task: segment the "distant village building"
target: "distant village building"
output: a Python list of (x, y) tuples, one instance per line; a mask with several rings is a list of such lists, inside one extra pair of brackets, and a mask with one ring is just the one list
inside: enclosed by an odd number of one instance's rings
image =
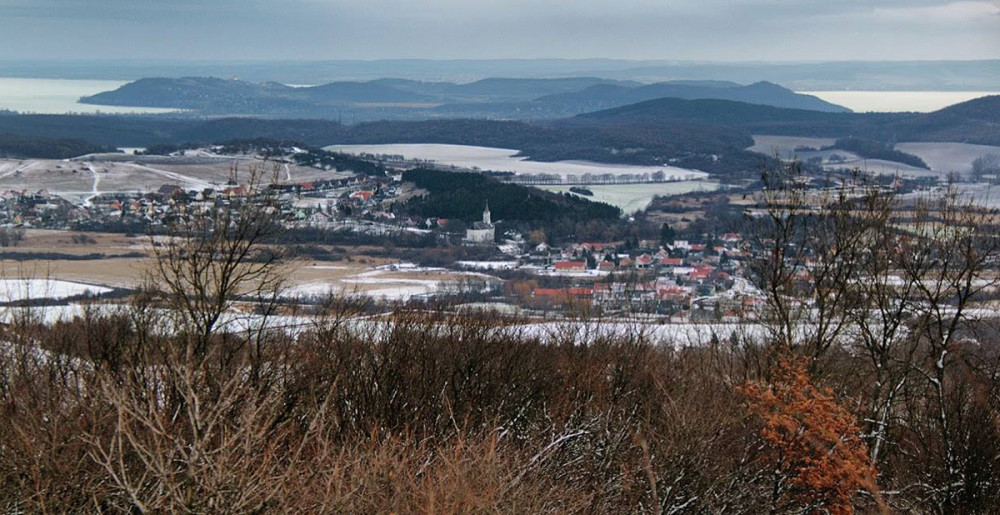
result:
[(587, 261), (559, 261), (554, 264), (555, 271), (568, 272), (581, 272), (586, 271)]
[(476, 244), (492, 244), (495, 239), (495, 227), (492, 223), (491, 219), (491, 215), (487, 201), (483, 216), (482, 222), (475, 222), (472, 228), (466, 230), (465, 241)]

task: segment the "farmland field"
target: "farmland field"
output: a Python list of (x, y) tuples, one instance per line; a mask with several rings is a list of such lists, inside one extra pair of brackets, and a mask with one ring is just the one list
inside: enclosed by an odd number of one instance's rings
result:
[(431, 161), (438, 165), (451, 166), (458, 168), (491, 171), (513, 172), (517, 174), (557, 174), (567, 178), (587, 174), (637, 174), (661, 172), (677, 180), (697, 180), (705, 178), (709, 175), (704, 172), (668, 166), (639, 166), (608, 164), (580, 161), (543, 162), (531, 161), (516, 156), (518, 150), (458, 145), (430, 144), (381, 144), (377, 145), (337, 145), (326, 147), (326, 150), (352, 154), (401, 155), (410, 160), (422, 160)]
[[(865, 159), (858, 155), (844, 150), (794, 150), (803, 147), (818, 149), (835, 144), (835, 138), (821, 138), (765, 135), (753, 135), (755, 144), (747, 150), (771, 155), (777, 154), (784, 159), (796, 158), (804, 162), (813, 158), (821, 158), (825, 169), (857, 168), (876, 174), (898, 174), (909, 177), (941, 177), (951, 171), (969, 171), (972, 160), (982, 154), (991, 152), (1000, 153), (1000, 147), (992, 147), (954, 143), (902, 143), (895, 145), (895, 149), (921, 157), (932, 169), (928, 170), (896, 162), (874, 159)], [(844, 162), (829, 162), (834, 155), (844, 158)]]
[[(146, 236), (29, 229), (20, 245), (2, 249), (4, 259), (0, 259), (0, 303), (5, 293), (14, 301), (28, 295), (38, 298), (56, 298), (79, 294), (88, 289), (95, 293), (105, 292), (110, 288), (137, 288), (152, 268), (151, 240)], [(286, 297), (304, 299), (322, 297), (329, 293), (364, 296), (389, 300), (406, 300), (412, 297), (452, 291), (462, 283), (471, 280), (496, 282), (479, 272), (466, 272), (401, 264), (392, 259), (365, 257), (358, 259), (335, 261), (294, 260), (281, 269), (287, 276)]]
[[(823, 168), (828, 170), (845, 169), (859, 169), (865, 172), (878, 175), (899, 175), (903, 177), (944, 177), (945, 173), (916, 167), (896, 162), (874, 159), (866, 159), (860, 158), (856, 159), (847, 160), (841, 163), (828, 163), (823, 165)], [(850, 153), (838, 152), (843, 155), (850, 155)]]
[[(683, 181), (667, 183), (615, 185), (595, 185), (585, 187), (593, 192), (594, 196), (583, 197), (590, 200), (607, 203), (621, 208), (624, 213), (628, 214), (643, 210), (649, 205), (654, 196), (664, 196), (677, 195), (697, 191), (713, 191), (719, 188), (719, 183), (705, 181)], [(561, 193), (569, 192), (569, 186), (539, 186), (543, 190)]]
[(1000, 155), (1000, 147), (959, 143), (925, 142), (898, 143), (895, 148), (901, 151), (916, 155), (925, 161), (934, 171), (968, 173), (971, 169), (973, 160), (985, 154), (995, 154)]
[(821, 138), (786, 136), (762, 135), (753, 135), (754, 145), (747, 150), (772, 155), (777, 152), (783, 159), (797, 154), (795, 149), (801, 147), (809, 147), (818, 149), (824, 147), (832, 145), (836, 142), (834, 138)]

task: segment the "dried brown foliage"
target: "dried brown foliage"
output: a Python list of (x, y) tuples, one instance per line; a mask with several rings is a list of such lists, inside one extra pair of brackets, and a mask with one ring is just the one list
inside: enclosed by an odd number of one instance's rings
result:
[(741, 390), (747, 398), (749, 409), (762, 419), (761, 435), (772, 453), (764, 457), (774, 469), (775, 483), (772, 496), (776, 506), (784, 505), (786, 496), (813, 511), (823, 511), (835, 514), (854, 513), (854, 496), (860, 491), (866, 490), (880, 500), (875, 480), (876, 472), (868, 457), (867, 448), (859, 437), (859, 430), (852, 415), (836, 401), (832, 390), (815, 386), (802, 359), (784, 359), (777, 364), (769, 383), (749, 382)]

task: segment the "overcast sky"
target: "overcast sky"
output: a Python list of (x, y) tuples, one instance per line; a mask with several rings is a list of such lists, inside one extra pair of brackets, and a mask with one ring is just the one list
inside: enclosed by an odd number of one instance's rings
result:
[(0, 0), (0, 59), (154, 58), (203, 60), (236, 59), (530, 58), (545, 57), (736, 61), (931, 59), (1000, 59), (1000, 1), (875, 0), (447, 0)]

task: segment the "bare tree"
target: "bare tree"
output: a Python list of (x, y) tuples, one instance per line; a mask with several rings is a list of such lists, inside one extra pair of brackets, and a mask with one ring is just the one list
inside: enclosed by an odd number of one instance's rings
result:
[(985, 154), (978, 157), (972, 162), (972, 177), (977, 180), (982, 180), (985, 175), (1000, 175), (1000, 155), (996, 154)]
[(146, 283), (153, 304), (136, 304), (131, 318), (153, 332), (136, 361), (122, 374), (103, 376), (98, 392), (113, 410), (110, 433), (91, 436), (92, 458), (101, 465), (128, 505), (144, 511), (253, 511), (263, 509), (280, 489), (283, 467), (274, 467), (271, 460), (294, 459), (280, 393), (272, 389), (267, 360), (281, 353), (286, 336), (268, 325), (277, 308), (282, 275), (279, 265), (281, 256), (267, 240), (276, 233), (277, 212), (265, 168), (252, 168), (244, 183), (245, 194), (220, 201), (209, 211), (193, 213), (173, 226), (165, 238), (154, 237), (154, 266)]

